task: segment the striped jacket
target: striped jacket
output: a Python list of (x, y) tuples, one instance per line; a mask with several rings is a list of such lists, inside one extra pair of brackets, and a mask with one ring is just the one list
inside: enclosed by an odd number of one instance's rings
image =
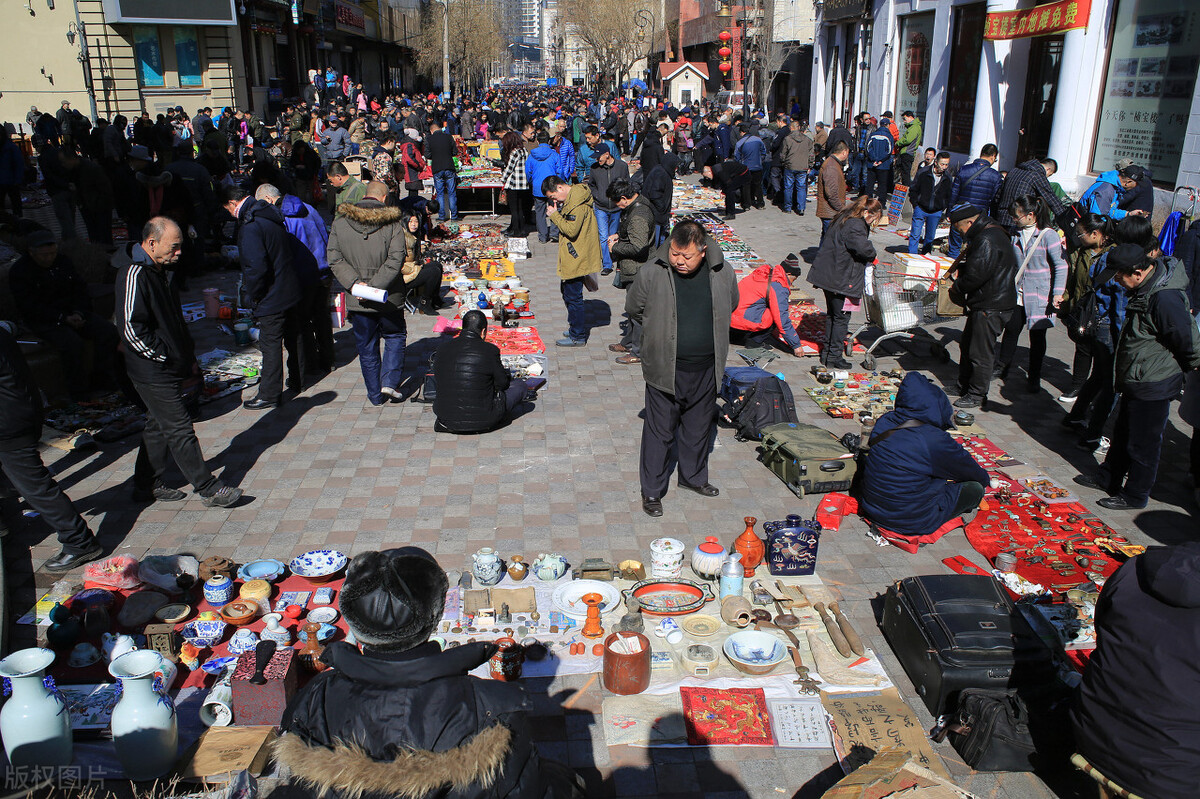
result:
[(164, 270), (153, 262), (138, 243), (132, 250), (133, 262), (119, 271), (115, 286), (119, 333), (124, 344), (127, 371), (133, 383), (170, 383), (191, 375), (194, 362), (194, 343), (187, 329), (182, 313), (179, 296), (169, 287)]
[[(1055, 229), (1048, 229), (1034, 233), (1029, 243), (1032, 247), (1036, 242), (1036, 249), (1031, 253), (1018, 285), (1022, 304), (1025, 309), (1028, 329), (1049, 328), (1055, 324), (1055, 313), (1050, 306), (1051, 299), (1065, 293), (1068, 273), (1068, 265), (1065, 258), (1062, 239)], [(1011, 236), (1018, 265), (1025, 262), (1027, 252), (1020, 233)]]

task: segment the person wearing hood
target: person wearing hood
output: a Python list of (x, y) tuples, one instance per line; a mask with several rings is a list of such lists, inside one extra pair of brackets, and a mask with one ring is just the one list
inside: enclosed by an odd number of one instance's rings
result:
[(527, 715), (532, 706), (519, 682), (483, 679), (468, 674), (498, 652), (495, 643), (479, 641), (448, 649), (430, 640), (442, 617), (448, 578), (431, 554), (415, 546), (360, 554), (350, 563), (338, 605), (359, 646), (337, 641), (326, 647), (320, 659), (330, 667), (316, 676), (290, 701), (281, 719), (282, 736), (273, 744), (275, 761), (285, 767), (290, 783), (284, 792), (309, 799), (321, 796), (352, 796), (364, 799), (389, 799), (436, 796), (451, 799), (571, 799), (584, 796), (578, 779), (568, 768), (539, 757)]
[(1088, 661), (1071, 714), (1076, 750), (1092, 768), (1130, 793), (1108, 795), (1135, 795), (1157, 799), (1191, 799), (1196, 795), (1197, 775), (1200, 771), (1200, 682), (1196, 664), (1200, 661), (1200, 542), (1190, 541), (1175, 546), (1153, 547), (1125, 562), (1106, 582), (1095, 609), (1096, 649)]
[(1156, 478), (1171, 401), (1179, 396), (1185, 373), (1200, 368), (1200, 332), (1191, 314), (1186, 269), (1178, 259), (1166, 256), (1151, 258), (1140, 244), (1121, 244), (1108, 253), (1107, 264), (1129, 296), (1115, 351), (1114, 388), (1121, 395), (1113, 440), (1098, 477), (1080, 476), (1075, 482), (1104, 491), (1109, 495), (1097, 503), (1110, 510), (1145, 509)]
[(311, 254), (316, 265), (316, 274), (309, 277), (300, 306), (300, 326), (304, 345), (311, 355), (307, 366), (322, 375), (332, 372), (335, 364), (330, 298), (333, 276), (327, 261), (328, 230), (318, 211), (295, 196), (283, 193), (274, 185), (266, 184), (256, 190), (255, 197), (277, 206), (282, 212), (285, 229)]
[(652, 232), (652, 245), (656, 247), (661, 245), (670, 227), (670, 217), (673, 200), (673, 189), (676, 170), (680, 159), (673, 153), (667, 152), (662, 158), (648, 173), (641, 170), (633, 180), (636, 186), (636, 177), (641, 177), (641, 194), (654, 211), (654, 228)]
[(1142, 167), (1131, 164), (1120, 170), (1112, 170), (1101, 173), (1096, 180), (1081, 196), (1079, 202), (1088, 212), (1106, 216), (1115, 221), (1120, 220), (1130, 213), (1146, 215), (1144, 211), (1127, 211), (1121, 208), (1120, 204), (1127, 192), (1133, 190), (1144, 175)]
[(302, 391), (307, 356), (299, 346), (299, 308), (302, 297), (301, 280), (292, 262), (293, 257), (282, 213), (271, 203), (252, 198), (239, 186), (222, 186), (220, 199), (224, 208), (238, 223), (238, 245), (241, 264), (243, 297), (249, 305), (260, 332), (258, 346), (263, 356), (257, 395), (242, 404), (249, 411), (277, 408), (283, 401), (284, 377), (283, 349), (287, 349), (288, 389)]
[[(376, 407), (400, 396), (397, 390), (401, 380), (407, 332), (403, 308), (406, 289), (402, 274), (406, 251), (402, 209), (385, 206), (387, 188), (382, 182), (372, 181), (363, 200), (357, 203), (341, 206), (332, 226), (328, 246), (328, 262), (339, 283), (348, 289), (346, 300), (368, 399)], [(380, 302), (354, 296), (353, 289), (357, 285), (387, 291), (387, 298)], [(381, 338), (384, 344), (382, 362), (379, 349)]]
[[(594, 165), (590, 168), (587, 185), (592, 195), (592, 202), (598, 230), (602, 260), (601, 275), (610, 275), (614, 269), (608, 242), (610, 236), (616, 233), (620, 215), (620, 211), (608, 197), (607, 192), (608, 188), (615, 180), (630, 179), (628, 164), (622, 159), (615, 156), (611, 148), (597, 150)], [(652, 169), (661, 162), (661, 158), (652, 166), (644, 167)]]
[[(782, 265), (763, 264), (738, 282), (738, 304), (731, 317), (731, 327), (736, 330), (757, 334), (759, 339), (774, 338), (773, 332), (778, 330), (778, 335), (797, 358), (804, 355), (801, 340), (790, 318), (788, 311), (788, 300), (790, 292), (790, 280)], [(797, 259), (793, 253), (789, 258), (793, 263)], [(767, 342), (768, 347), (774, 342)]]
[(559, 156), (550, 143), (550, 137), (544, 130), (537, 133), (537, 146), (526, 156), (525, 169), (527, 180), (533, 191), (535, 218), (539, 241), (543, 243), (558, 239), (559, 233), (557, 227), (547, 221), (547, 199), (542, 189), (542, 185), (546, 178), (554, 175), (558, 176), (560, 163)]
[(873, 430), (862, 471), (857, 497), (861, 514), (875, 524), (899, 535), (918, 537), (932, 534), (952, 519), (977, 509), (990, 481), (988, 474), (947, 430), (953, 425), (953, 409), (945, 393), (920, 372), (910, 372), (904, 378), (896, 395), (894, 409), (880, 417)]

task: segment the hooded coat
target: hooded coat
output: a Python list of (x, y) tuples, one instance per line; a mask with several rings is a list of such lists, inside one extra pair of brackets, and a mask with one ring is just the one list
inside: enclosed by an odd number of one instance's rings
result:
[(401, 653), (363, 652), (341, 641), (328, 646), (320, 658), (331, 667), (314, 678), (290, 703), (280, 724), (286, 734), (274, 744), (275, 760), (289, 771), (292, 785), (305, 795), (365, 799), (436, 797), (447, 799), (510, 797), (517, 799), (549, 799), (550, 794), (525, 716), (529, 702), (517, 684), (474, 678), (467, 672), (488, 660), (495, 650), (493, 643), (471, 643), (442, 652), (437, 643), (426, 643)]
[(1127, 292), (1129, 299), (1116, 347), (1115, 362), (1115, 389), (1141, 400), (1173, 399), (1182, 386), (1184, 372), (1200, 368), (1200, 331), (1189, 311), (1187, 294), (1188, 278), (1182, 263), (1173, 257), (1161, 257), (1156, 260), (1154, 272), (1137, 288)]
[(861, 474), (858, 500), (862, 515), (889, 530), (903, 535), (920, 536), (935, 531), (949, 520), (958, 501), (959, 483), (971, 481), (988, 486), (988, 474), (946, 430), (952, 425), (953, 409), (944, 392), (921, 373), (911, 372), (906, 375), (896, 396), (894, 410), (882, 415), (874, 428), (873, 436), (877, 437), (911, 420), (923, 422), (919, 426), (897, 430), (895, 434), (870, 447)]
[(1097, 647), (1089, 662), (1071, 715), (1077, 749), (1096, 769), (1137, 795), (1159, 799), (1191, 799), (1195, 796), (1200, 759), (1200, 542), (1190, 541), (1176, 546), (1151, 548), (1126, 562), (1107, 581), (1096, 608)]
[(238, 244), (243, 276), (243, 290), (255, 317), (284, 313), (298, 304), (301, 298), (301, 285), (291, 261), (292, 255), (282, 214), (272, 203), (247, 198), (238, 210)]
[[(369, 199), (358, 203), (339, 206), (339, 215), (333, 222), (327, 249), (328, 263), (339, 283), (347, 288), (346, 299), (348, 312), (377, 313), (403, 307), (405, 288), (401, 273), (406, 254), (402, 209), (389, 207), (378, 201)], [(359, 280), (374, 288), (386, 289), (389, 293), (387, 305), (354, 297), (349, 290)]]
[(322, 277), (329, 273), (327, 250), (329, 234), (324, 221), (317, 210), (293, 195), (284, 195), (281, 202), (280, 209), (284, 219), (284, 225), (287, 230), (304, 244), (316, 259)]
[(560, 234), (557, 263), (557, 275), (563, 281), (583, 277), (599, 270), (602, 262), (602, 256), (597, 222), (593, 208), (592, 195), (585, 184), (577, 184), (571, 187), (566, 201), (560, 209), (548, 214), (548, 219), (558, 227)]
[(801, 348), (801, 340), (790, 319), (788, 311), (788, 299), (790, 292), (790, 282), (782, 265), (763, 264), (738, 282), (738, 304), (731, 317), (731, 328), (755, 333), (775, 328), (789, 347), (794, 350)]
[(535, 198), (544, 198), (542, 187), (543, 181), (548, 177), (558, 175), (559, 155), (549, 143), (541, 143), (526, 157), (525, 168), (526, 176)]

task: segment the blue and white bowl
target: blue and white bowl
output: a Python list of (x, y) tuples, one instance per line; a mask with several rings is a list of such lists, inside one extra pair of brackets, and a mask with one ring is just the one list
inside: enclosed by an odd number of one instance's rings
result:
[(187, 641), (197, 647), (214, 647), (221, 639), (227, 626), (226, 622), (219, 620), (196, 620), (186, 623), (181, 631), (182, 637)]
[(252, 631), (245, 629), (241, 629), (232, 636), (228, 645), (228, 650), (230, 654), (239, 655), (247, 651), (253, 650), (259, 641), (257, 634)]
[(260, 559), (245, 564), (238, 569), (238, 579), (244, 581), (259, 579), (273, 582), (283, 576), (287, 568), (283, 562), (275, 559)]
[(293, 573), (307, 580), (311, 583), (323, 583), (332, 580), (336, 574), (348, 564), (348, 558), (344, 553), (330, 549), (321, 549), (307, 552), (293, 559), (288, 565)]
[(787, 650), (782, 641), (768, 633), (754, 630), (745, 630), (730, 635), (723, 644), (723, 652), (733, 665), (741, 672), (754, 675), (764, 675), (769, 673), (787, 657)]

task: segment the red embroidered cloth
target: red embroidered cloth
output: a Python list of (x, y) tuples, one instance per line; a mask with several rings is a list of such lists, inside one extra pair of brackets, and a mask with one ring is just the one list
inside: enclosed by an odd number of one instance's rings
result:
[(764, 693), (761, 689), (713, 689), (690, 687), (680, 687), (688, 744), (699, 746), (732, 745), (755, 745), (774, 746), (774, 740)]

